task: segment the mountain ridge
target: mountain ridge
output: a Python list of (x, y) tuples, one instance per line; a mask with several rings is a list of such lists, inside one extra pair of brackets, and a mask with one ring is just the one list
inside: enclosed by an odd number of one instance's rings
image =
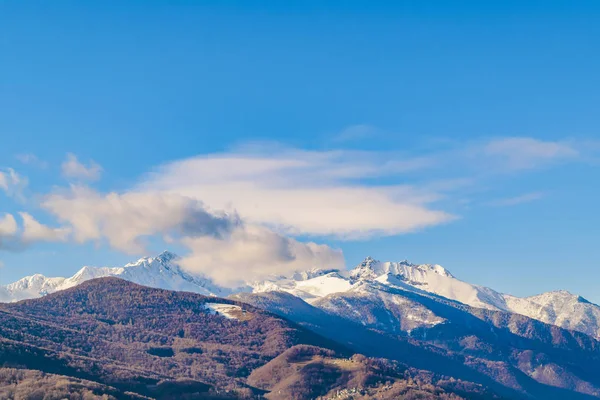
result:
[(590, 302), (582, 297), (564, 290), (552, 291), (526, 297), (518, 297), (498, 292), (490, 288), (465, 282), (457, 278), (448, 270), (437, 264), (413, 264), (406, 260), (398, 262), (381, 262), (369, 256), (352, 270), (322, 269), (311, 269), (292, 273), (289, 277), (277, 276), (261, 281), (249, 282), (243, 287), (231, 289), (214, 284), (210, 278), (191, 274), (179, 267), (177, 254), (165, 251), (154, 257), (146, 257), (119, 267), (96, 267), (84, 266), (70, 278), (50, 278), (36, 274), (4, 286), (0, 286), (0, 303), (38, 297), (75, 286), (87, 280), (107, 276), (116, 276), (145, 286), (224, 297), (238, 292), (257, 292), (282, 291), (290, 293), (312, 303), (332, 294), (356, 290), (363, 283), (374, 284), (442, 297), (478, 308), (516, 313), (561, 327), (582, 332), (600, 339), (600, 306)]
[[(241, 392), (261, 389), (293, 394), (295, 385), (312, 387), (313, 377), (331, 373), (331, 386), (323, 390), (352, 389), (354, 378), (338, 386), (332, 382), (352, 371), (365, 370), (360, 358), (347, 359), (352, 353), (374, 358), (382, 358), (442, 377), (477, 383), (506, 399), (588, 399), (600, 397), (600, 378), (594, 373), (600, 366), (600, 342), (584, 334), (559, 328), (518, 314), (472, 307), (431, 293), (395, 288), (377, 281), (358, 281), (347, 291), (327, 294), (310, 303), (289, 293), (276, 291), (232, 295), (226, 299), (187, 292), (150, 288), (116, 277), (104, 277), (86, 281), (79, 285), (35, 299), (0, 304), (0, 358), (15, 365), (94, 381), (121, 389), (133, 388), (136, 393), (158, 398), (156, 392), (163, 381), (185, 391), (177, 381), (178, 376), (188, 378), (194, 390), (217, 392), (232, 383)], [(310, 356), (309, 363), (302, 357), (288, 365), (277, 355), (301, 343), (334, 350), (340, 356), (319, 358), (318, 354)], [(274, 384), (262, 383), (256, 389), (245, 386), (257, 382), (245, 379), (255, 370), (264, 377), (281, 367), (293, 368)], [(329, 272), (316, 278), (340, 279), (342, 275)], [(320, 304), (341, 299), (337, 310)], [(306, 399), (307, 395), (285, 396), (280, 398)], [(381, 377), (379, 387), (384, 389), (387, 378)], [(351, 312), (357, 312), (360, 318), (351, 318)], [(277, 398), (274, 393), (267, 398)]]

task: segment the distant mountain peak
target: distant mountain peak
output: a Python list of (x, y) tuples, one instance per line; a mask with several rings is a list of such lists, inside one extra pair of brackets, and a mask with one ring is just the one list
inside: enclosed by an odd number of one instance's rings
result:
[(179, 258), (179, 256), (167, 250), (166, 250), (162, 252), (155, 258), (165, 262), (170, 262)]
[(303, 281), (315, 278), (321, 276), (331, 274), (333, 273), (340, 274), (340, 271), (337, 269), (323, 269), (315, 267), (309, 270), (303, 271), (296, 271), (291, 275), (291, 279), (298, 281)]
[(360, 265), (363, 266), (370, 266), (376, 263), (379, 263), (379, 261), (370, 256), (367, 256), (361, 263)]
[(90, 280), (105, 277), (115, 277), (146, 286), (172, 290), (193, 292), (205, 295), (227, 295), (231, 292), (214, 284), (210, 279), (200, 276), (193, 276), (182, 270), (176, 262), (179, 257), (171, 252), (165, 251), (156, 256), (140, 258), (138, 261), (126, 264), (122, 267), (96, 267), (84, 266), (72, 276), (68, 278), (48, 278), (42, 275), (38, 274), (24, 278), (16, 282), (0, 288), (0, 302), (4, 301), (8, 302), (44, 296), (47, 294), (73, 287)]
[(547, 304), (559, 302), (583, 303), (586, 304), (594, 304), (580, 295), (574, 294), (567, 290), (555, 290), (524, 298), (536, 303), (544, 305)]
[(401, 276), (412, 280), (415, 273), (422, 274), (432, 273), (449, 278), (455, 278), (452, 274), (442, 266), (437, 264), (414, 264), (406, 259), (398, 262), (383, 262), (376, 260), (368, 255), (360, 264), (350, 271), (350, 278), (357, 280), (372, 280), (387, 274)]
[[(447, 269), (442, 266), (438, 264), (423, 264), (416, 266), (419, 268), (431, 270), (433, 272), (439, 275), (454, 278), (454, 276)], [(407, 264), (410, 265), (412, 264)]]

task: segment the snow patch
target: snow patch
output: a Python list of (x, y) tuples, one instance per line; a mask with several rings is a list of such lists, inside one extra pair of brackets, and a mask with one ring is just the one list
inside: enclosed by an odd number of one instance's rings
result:
[(239, 319), (239, 316), (244, 312), (240, 306), (222, 303), (206, 303), (205, 307), (211, 315), (220, 315), (228, 319)]

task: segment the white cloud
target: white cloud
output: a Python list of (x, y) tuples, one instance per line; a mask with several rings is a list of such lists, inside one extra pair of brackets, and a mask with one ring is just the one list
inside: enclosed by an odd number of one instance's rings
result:
[[(376, 236), (401, 234), (449, 222), (456, 217), (436, 207), (435, 202), (455, 190), (474, 190), (476, 183), (493, 178), (495, 172), (529, 169), (560, 160), (576, 159), (579, 153), (574, 146), (561, 142), (546, 142), (529, 138), (504, 138), (478, 144), (465, 144), (463, 148), (412, 156), (389, 152), (352, 151), (344, 150), (309, 151), (262, 144), (251, 144), (226, 153), (205, 155), (172, 162), (157, 168), (130, 191), (102, 193), (80, 184), (46, 195), (40, 205), (64, 226), (56, 228), (44, 226), (27, 213), (21, 213), (23, 227), (21, 235), (12, 216), (0, 219), (0, 227), (23, 243), (46, 241), (107, 242), (112, 248), (131, 254), (145, 254), (147, 239), (160, 237), (168, 242), (186, 246), (191, 252), (183, 257), (186, 269), (207, 274), (223, 284), (231, 285), (238, 281), (291, 272), (316, 266), (330, 268), (344, 266), (341, 252), (327, 246), (301, 242), (289, 236), (326, 236), (341, 239), (363, 239)], [(96, 180), (103, 169), (93, 161), (88, 165), (82, 165), (72, 153), (63, 164), (63, 175), (78, 180)], [(512, 198), (496, 200), (487, 204), (499, 206), (510, 206), (541, 198), (543, 193), (528, 193)], [(12, 169), (1, 176), (0, 187), (5, 190), (25, 181)], [(427, 170), (430, 180), (415, 180), (415, 172)], [(470, 178), (459, 178), (466, 173)]]
[[(200, 272), (225, 285), (234, 285), (245, 279), (256, 279), (273, 274), (279, 274), (316, 267), (343, 267), (343, 258), (341, 252), (316, 243), (303, 243), (274, 232), (266, 227), (243, 223), (235, 213), (226, 214), (207, 210), (200, 201), (180, 195), (169, 193), (132, 191), (133, 192), (103, 194), (84, 186), (73, 186), (67, 191), (50, 194), (44, 199), (42, 206), (70, 228), (75, 240), (80, 242), (105, 240), (114, 248), (127, 253), (138, 254), (145, 253), (144, 238), (157, 235), (172, 243), (177, 242), (188, 248), (191, 252), (183, 258), (182, 265), (191, 272)], [(36, 229), (36, 232), (50, 233), (46, 230)]]
[(530, 192), (532, 193), (527, 193), (517, 196), (501, 199), (495, 200), (488, 202), (488, 205), (501, 207), (506, 206), (513, 206), (534, 201), (541, 199), (546, 195), (542, 192)]
[(18, 237), (18, 228), (17, 223), (13, 215), (6, 212), (0, 219), (0, 250), (15, 250), (20, 247), (20, 243)]
[(226, 215), (222, 213), (212, 213), (206, 210), (200, 201), (174, 194), (147, 192), (135, 192), (102, 194), (84, 186), (73, 186), (67, 191), (54, 193), (47, 196), (42, 203), (43, 207), (72, 229), (75, 240), (79, 242), (107, 240), (111, 246), (126, 253), (136, 254), (145, 253), (144, 238), (154, 235), (167, 235), (178, 234), (184, 236), (196, 236), (207, 235), (218, 236), (226, 234), (238, 221), (236, 215)]
[(448, 221), (453, 217), (443, 212), (429, 209), (429, 205), (439, 194), (406, 185), (369, 185), (361, 181), (388, 176), (394, 177), (400, 173), (429, 165), (427, 160), (403, 158), (366, 152), (333, 151), (323, 152), (280, 149), (277, 156), (269, 156), (265, 147), (248, 146), (238, 152), (183, 160), (162, 167), (132, 190), (122, 193), (101, 193), (82, 185), (73, 185), (68, 190), (51, 193), (42, 200), (42, 207), (71, 229), (74, 240), (81, 242), (106, 240), (113, 248), (129, 253), (145, 253), (144, 238), (155, 236), (184, 245), (191, 252), (182, 259), (185, 269), (206, 274), (222, 284), (231, 285), (246, 279), (257, 279), (274, 274), (283, 274), (315, 267), (340, 268), (344, 265), (342, 253), (325, 245), (304, 242), (285, 236), (291, 234), (328, 235), (346, 238), (368, 237), (372, 235), (403, 233)]
[(90, 164), (87, 166), (80, 162), (74, 154), (68, 152), (66, 160), (62, 164), (62, 172), (64, 177), (72, 179), (90, 181), (94, 181), (99, 179), (101, 175), (102, 171), (102, 167), (91, 159)]
[(0, 237), (8, 237), (13, 236), (17, 233), (18, 227), (15, 219), (12, 214), (6, 213), (0, 220)]
[(20, 239), (25, 243), (40, 242), (38, 241), (53, 242), (66, 241), (70, 232), (69, 228), (60, 227), (62, 228), (52, 228), (42, 224), (35, 219), (35, 218), (28, 213), (24, 212), (20, 212), (19, 215), (21, 216), (23, 223), (23, 231)]
[(366, 124), (359, 124), (353, 125), (347, 127), (333, 137), (333, 141), (338, 142), (344, 142), (362, 139), (373, 136), (379, 133), (380, 131), (379, 129), (373, 126)]
[(36, 167), (44, 169), (48, 166), (47, 162), (44, 161), (38, 158), (35, 154), (29, 153), (25, 153), (21, 154), (18, 154), (14, 157), (22, 163), (28, 165), (36, 166)]
[(342, 253), (327, 246), (313, 243), (302, 243), (294, 239), (286, 237), (260, 226), (240, 226), (232, 231), (226, 240), (208, 236), (184, 239), (182, 243), (191, 250), (190, 254), (182, 259), (182, 266), (188, 271), (208, 275), (221, 285), (234, 287), (248, 280), (259, 280), (274, 275), (287, 274), (295, 271), (308, 269), (313, 267), (320, 268), (344, 268), (344, 262)]
[(12, 168), (9, 168), (4, 170), (0, 170), (0, 188), (5, 192), (7, 196), (11, 197), (22, 198), (23, 194), (23, 190), (27, 187), (28, 183), (28, 179), (25, 177), (19, 174)]
[(526, 137), (511, 137), (493, 140), (484, 145), (481, 151), (482, 155), (486, 157), (490, 157), (492, 162), (500, 162), (501, 166), (510, 170), (519, 170), (535, 168), (552, 162), (576, 159), (581, 154), (573, 145), (566, 142), (562, 142), (544, 141)]
[(249, 152), (247, 148), (243, 151), (192, 158), (164, 165), (148, 177), (140, 186), (140, 190), (154, 190), (200, 199), (214, 209), (235, 209), (249, 223), (275, 227), (278, 231), (293, 234), (324, 235), (342, 238), (363, 238), (375, 235), (391, 235), (409, 232), (450, 221), (455, 217), (444, 212), (430, 208), (429, 203), (438, 198), (438, 194), (407, 185), (396, 184), (378, 185), (366, 183), (369, 179), (388, 177), (398, 182), (400, 173), (430, 165), (423, 159), (400, 158), (390, 154), (350, 151), (305, 151), (290, 149), (260, 149)]
[(19, 212), (23, 222), (22, 229), (19, 229), (17, 222), (12, 214), (5, 214), (0, 219), (0, 249), (14, 251), (22, 250), (32, 243), (41, 241), (48, 242), (67, 241), (69, 232), (67, 228), (52, 228), (42, 224), (29, 214), (25, 212)]

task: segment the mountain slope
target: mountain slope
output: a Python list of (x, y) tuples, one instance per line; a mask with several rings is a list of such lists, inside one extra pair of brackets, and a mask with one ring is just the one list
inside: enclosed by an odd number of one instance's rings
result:
[(34, 370), (6, 368), (0, 368), (0, 399), (34, 399), (38, 398), (49, 399), (91, 399), (114, 400), (118, 399), (135, 400), (142, 400), (147, 398), (136, 394), (118, 390), (109, 386), (99, 384), (94, 382), (61, 375), (49, 374)]
[(322, 396), (329, 398), (367, 399), (376, 398), (383, 399), (410, 398), (426, 400), (441, 399), (496, 399), (500, 397), (480, 385), (441, 378), (432, 374), (408, 368), (400, 363), (383, 359), (370, 359), (360, 355), (355, 355), (350, 358), (339, 358), (330, 351), (316, 347), (299, 345), (289, 349), (265, 365), (255, 370), (248, 378), (248, 382), (254, 386), (271, 391), (266, 397), (270, 400), (300, 400)]
[[(233, 390), (242, 394), (244, 390), (256, 391), (245, 384), (246, 377), (254, 369), (263, 365), (293, 345), (304, 344), (326, 348), (343, 355), (348, 354), (343, 346), (279, 317), (246, 304), (187, 292), (179, 292), (143, 287), (118, 278), (101, 278), (86, 282), (76, 287), (36, 299), (0, 305), (0, 359), (5, 366), (26, 368), (93, 381), (119, 389), (155, 397), (169, 386), (177, 386), (181, 393), (188, 391), (217, 395), (219, 390)], [(224, 317), (209, 306), (226, 306), (240, 310)]]
[(356, 284), (352, 289), (345, 292), (330, 294), (312, 302), (313, 305), (329, 313), (337, 315), (370, 328), (398, 334), (402, 332), (409, 333), (415, 329), (432, 327), (446, 321), (421, 304), (406, 297), (397, 295), (384, 290), (380, 290), (380, 286), (367, 283)]
[[(327, 372), (342, 379), (328, 380), (323, 390), (351, 390), (359, 363), (343, 361), (353, 353), (397, 361), (407, 368), (430, 371), (435, 376), (434, 387), (449, 377), (477, 384), (471, 387), (511, 399), (587, 399), (600, 397), (600, 379), (595, 372), (600, 368), (600, 343), (583, 334), (568, 331), (516, 314), (470, 307), (433, 294), (393, 288), (378, 282), (355, 281), (351, 290), (326, 295), (311, 305), (299, 298), (284, 292), (242, 293), (230, 299), (144, 287), (118, 278), (99, 278), (41, 298), (0, 305), (0, 358), (7, 367), (18, 367), (85, 380), (155, 398), (166, 398), (163, 392), (195, 393), (202, 398), (223, 398), (222, 390), (230, 390), (228, 396), (263, 396), (262, 390), (288, 391), (307, 386), (315, 377)], [(336, 354), (324, 360), (310, 359), (309, 364), (293, 362), (291, 380), (258, 387), (248, 380), (252, 373), (297, 344), (319, 347), (318, 354)], [(359, 312), (366, 317), (361, 320), (346, 317), (356, 298), (366, 296)], [(329, 309), (319, 302), (348, 301), (351, 306)], [(385, 388), (377, 381), (364, 390), (373, 394)], [(411, 318), (417, 311), (422, 318), (418, 320)], [(476, 398), (469, 391), (465, 398)]]
[[(581, 333), (568, 331), (516, 314), (470, 307), (440, 297), (420, 295), (414, 292), (380, 286), (359, 291), (358, 295), (352, 291), (329, 295), (311, 305), (289, 294), (277, 292), (234, 295), (239, 299), (291, 319), (323, 335), (337, 340), (366, 355), (397, 360), (439, 373), (477, 382), (485, 382), (485, 378), (476, 374), (483, 374), (501, 385), (522, 393), (515, 398), (565, 399), (585, 398), (585, 395), (600, 397), (600, 379), (593, 371), (600, 367), (600, 343)], [(408, 326), (402, 317), (414, 315), (415, 307), (432, 319), (439, 319), (433, 324), (426, 318), (417, 326)], [(395, 310), (384, 303), (386, 298), (394, 298)], [(345, 305), (342, 307), (323, 307), (322, 302)], [(354, 310), (363, 315), (363, 319), (353, 317)], [(492, 387), (491, 382), (486, 382), (487, 387)], [(515, 396), (505, 392), (506, 397)], [(381, 295), (378, 290), (388, 292)]]
[[(346, 345), (256, 307), (233, 300), (144, 287), (116, 278), (99, 278), (41, 298), (0, 305), (0, 359), (5, 367), (33, 370), (39, 376), (60, 375), (73, 382), (87, 381), (84, 386), (121, 393), (127, 392), (133, 397), (141, 395), (159, 399), (193, 399), (276, 398), (280, 390), (292, 393), (301, 388), (317, 388), (316, 382), (322, 382), (322, 389), (350, 393), (358, 388), (366, 394), (392, 390), (403, 393), (408, 390), (440, 398), (436, 393), (458, 393), (451, 399), (496, 398), (495, 391), (506, 392), (504, 388), (482, 374), (473, 372), (458, 361), (375, 333), (371, 338), (381, 339), (390, 346), (391, 354), (422, 366), (443, 367), (447, 372), (446, 377), (393, 362), (370, 360), (353, 354)], [(294, 364), (291, 368), (302, 367), (301, 372), (259, 384), (265, 370), (252, 374), (268, 364), (267, 372), (278, 368), (279, 362), (269, 363), (285, 353), (284, 358)], [(285, 352), (294, 349), (310, 348), (314, 355), (327, 354), (323, 363), (305, 363)], [(462, 377), (464, 371), (478, 383), (449, 379), (456, 372)], [(286, 398), (304, 399), (310, 398), (301, 393)], [(333, 381), (326, 379), (323, 374), (332, 370)], [(384, 383), (391, 379), (393, 389)], [(388, 372), (382, 376), (382, 365)], [(293, 297), (313, 310), (299, 298)]]

